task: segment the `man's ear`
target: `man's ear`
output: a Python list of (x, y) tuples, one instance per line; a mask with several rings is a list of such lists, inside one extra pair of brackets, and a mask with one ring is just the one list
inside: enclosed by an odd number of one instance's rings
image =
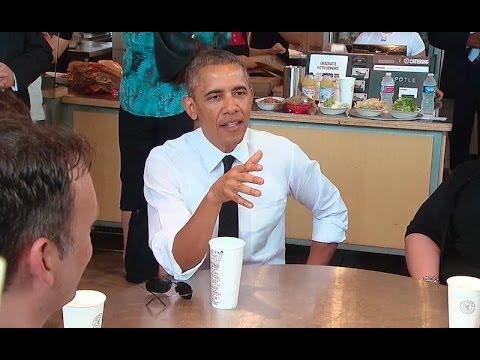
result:
[(59, 260), (58, 248), (48, 239), (43, 237), (37, 239), (30, 248), (27, 258), (29, 271), (31, 276), (37, 279), (47, 287), (51, 287), (54, 282), (54, 270), (55, 264), (57, 264)]
[(184, 96), (182, 99), (182, 104), (184, 108), (187, 113), (194, 121), (198, 119), (195, 103), (193, 99), (189, 96)]

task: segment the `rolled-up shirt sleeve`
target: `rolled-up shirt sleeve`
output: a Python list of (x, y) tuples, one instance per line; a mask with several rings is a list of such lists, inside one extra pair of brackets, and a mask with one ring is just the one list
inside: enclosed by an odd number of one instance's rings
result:
[(318, 162), (310, 159), (296, 144), (293, 148), (294, 156), (290, 177), (290, 187), (291, 195), (298, 201), (312, 211), (313, 217), (313, 223), (312, 240), (327, 243), (336, 243), (343, 242), (346, 238), (346, 232), (348, 225), (348, 211), (337, 187), (322, 173)]
[(172, 252), (174, 240), (176, 235), (188, 221), (192, 215), (185, 205), (180, 193), (172, 166), (168, 159), (158, 153), (153, 149), (146, 161), (144, 175), (144, 194), (148, 204), (148, 215), (149, 245), (157, 261), (165, 270), (169, 274), (178, 280), (187, 280), (194, 274), (201, 265), (205, 258), (196, 266), (183, 272), (181, 268), (176, 261)]

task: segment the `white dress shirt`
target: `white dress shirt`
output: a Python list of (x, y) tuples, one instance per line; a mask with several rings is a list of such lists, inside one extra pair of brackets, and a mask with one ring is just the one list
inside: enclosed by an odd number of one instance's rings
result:
[(384, 33), (380, 32), (362, 32), (356, 39), (353, 44), (381, 45), (392, 45), (407, 46), (407, 56), (415, 56), (421, 53), (425, 50), (425, 46), (424, 42), (421, 37), (417, 32), (393, 32), (389, 34)]
[[(288, 194), (313, 211), (313, 227), (312, 240), (328, 243), (344, 241), (348, 221), (347, 210), (338, 190), (321, 172), (318, 162), (309, 158), (298, 146), (286, 138), (262, 131), (255, 130), (248, 128), (242, 142), (230, 153), (236, 158), (232, 166), (245, 163), (258, 149), (263, 150), (263, 156), (259, 163), (263, 165), (263, 171), (253, 173), (264, 178), (264, 185), (247, 184), (262, 191), (259, 198), (243, 194), (241, 196), (252, 202), (254, 207), (249, 209), (239, 205), (239, 238), (245, 240), (244, 263), (277, 264), (285, 264), (285, 212)], [(169, 274), (178, 279), (186, 280), (191, 277), (203, 262), (205, 258), (195, 267), (183, 272), (173, 256), (172, 250), (175, 236), (187, 222), (195, 211), (213, 183), (223, 175), (222, 159), (226, 155), (208, 141), (200, 128), (152, 149), (146, 161), (144, 177), (145, 183), (144, 192), (148, 205), (149, 244), (157, 260)], [(218, 218), (211, 237), (218, 234)]]

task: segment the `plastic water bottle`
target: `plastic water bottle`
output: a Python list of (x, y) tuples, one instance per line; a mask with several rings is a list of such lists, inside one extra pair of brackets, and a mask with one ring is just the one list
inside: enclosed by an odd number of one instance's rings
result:
[(393, 104), (393, 98), (394, 94), (395, 84), (393, 77), (392, 77), (390, 72), (387, 72), (383, 78), (381, 82), (381, 86), (380, 93), (381, 100), (383, 100), (386, 106), (386, 111), (390, 111)]
[(436, 88), (436, 81), (433, 73), (428, 73), (427, 77), (423, 83), (422, 99), (421, 106), (421, 111), (423, 115), (430, 115), (435, 116), (435, 100), (434, 100)]

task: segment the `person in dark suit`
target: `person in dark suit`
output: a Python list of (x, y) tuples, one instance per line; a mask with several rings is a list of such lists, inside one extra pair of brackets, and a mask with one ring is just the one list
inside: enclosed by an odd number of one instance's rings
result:
[(465, 32), (428, 32), (428, 39), (430, 44), (445, 51), (441, 77), (440, 88), (444, 93), (445, 98), (450, 99), (454, 99), (453, 122), (452, 132), (449, 134), (450, 148), (450, 168), (453, 169), (458, 165), (469, 159), (469, 149), (471, 134), (473, 128), (475, 113), (480, 114), (480, 63), (469, 60), (469, 55), (471, 51), (477, 51), (480, 47), (480, 32), (475, 33)]
[(0, 32), (0, 90), (12, 88), (16, 93), (26, 104), (30, 104), (28, 89), (29, 85), (44, 72), (48, 70), (52, 61), (52, 49), (44, 38), (41, 32)]

